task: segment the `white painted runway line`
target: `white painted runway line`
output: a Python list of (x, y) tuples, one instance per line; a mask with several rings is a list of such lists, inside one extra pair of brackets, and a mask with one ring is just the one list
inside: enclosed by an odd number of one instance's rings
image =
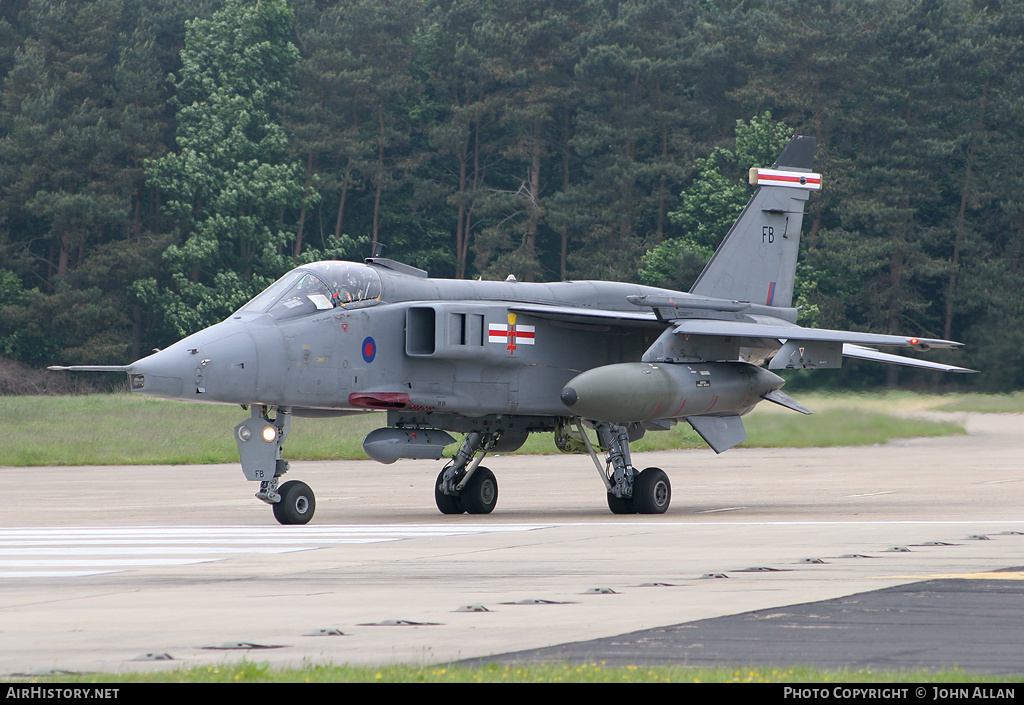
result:
[(0, 579), (37, 578), (73, 578), (148, 567), (185, 566), (230, 559), (246, 555), (268, 555), (313, 550), (329, 546), (369, 544), (419, 538), (463, 536), (474, 534), (526, 531), (544, 527), (532, 524), (512, 525), (463, 524), (456, 527), (429, 525), (406, 525), (286, 527), (210, 526), (178, 527), (137, 527), (133, 526), (97, 528), (75, 527), (0, 528)]

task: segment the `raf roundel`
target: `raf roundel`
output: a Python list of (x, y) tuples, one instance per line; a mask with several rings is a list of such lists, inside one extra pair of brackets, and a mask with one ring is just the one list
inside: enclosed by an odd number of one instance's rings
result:
[(362, 343), (362, 356), (365, 362), (370, 363), (374, 360), (376, 352), (376, 343), (372, 337), (366, 337)]

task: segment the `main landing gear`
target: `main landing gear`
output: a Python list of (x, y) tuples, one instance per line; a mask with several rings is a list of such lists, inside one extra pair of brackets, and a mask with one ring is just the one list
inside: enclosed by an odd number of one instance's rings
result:
[(282, 457), (282, 447), (290, 426), (290, 409), (277, 408), (276, 417), (270, 418), (270, 408), (263, 406), (253, 406), (250, 418), (235, 427), (235, 437), (238, 447), (243, 472), (247, 480), (260, 481), (260, 491), (254, 496), (272, 506), (275, 519), (282, 524), (306, 524), (312, 519), (316, 505), (314, 493), (304, 482), (289, 481), (279, 486), (279, 479), (289, 470), (289, 465)]
[(435, 484), (435, 502), (439, 510), (444, 514), (489, 514), (496, 506), (498, 494), (498, 486), (493, 473), (487, 468), (480, 465), (487, 452), (495, 445), (497, 438), (495, 434), (483, 434), (474, 432), (467, 435), (456, 456), (440, 473)]
[[(606, 489), (609, 509), (616, 514), (661, 514), (667, 512), (671, 499), (671, 483), (663, 469), (652, 467), (639, 472), (632, 467), (629, 446), (629, 432), (628, 427), (597, 421), (593, 425), (598, 434), (600, 448), (608, 453), (604, 467), (578, 419), (576, 424), (586, 450), (594, 460)], [(455, 458), (440, 472), (435, 483), (435, 503), (442, 514), (488, 514), (495, 508), (498, 494), (497, 481), (489, 469), (480, 465), (487, 452), (495, 448), (500, 439), (499, 434), (478, 433), (474, 432), (467, 435)]]
[(671, 486), (667, 475), (662, 469), (653, 467), (637, 472), (631, 463), (628, 429), (623, 426), (597, 421), (593, 425), (597, 432), (601, 446), (607, 451), (608, 456), (603, 467), (581, 424), (577, 421), (578, 430), (605, 485), (609, 509), (616, 514), (661, 514), (667, 511), (671, 498)]

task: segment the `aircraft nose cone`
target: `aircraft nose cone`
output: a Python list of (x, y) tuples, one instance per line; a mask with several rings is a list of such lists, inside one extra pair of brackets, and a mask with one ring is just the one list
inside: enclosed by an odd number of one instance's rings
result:
[(167, 349), (156, 353), (133, 364), (129, 377), (132, 391), (140, 394), (165, 398), (182, 398), (185, 390), (185, 379), (191, 368), (183, 364)]
[(234, 403), (250, 403), (253, 395), (257, 370), (254, 343), (244, 327), (233, 321), (220, 323), (196, 333), (155, 354), (133, 363), (130, 375), (132, 391), (143, 395), (186, 400), (200, 399)]
[(562, 391), (560, 397), (562, 403), (569, 407), (575, 405), (578, 400), (578, 396), (576, 390), (571, 387), (565, 387)]

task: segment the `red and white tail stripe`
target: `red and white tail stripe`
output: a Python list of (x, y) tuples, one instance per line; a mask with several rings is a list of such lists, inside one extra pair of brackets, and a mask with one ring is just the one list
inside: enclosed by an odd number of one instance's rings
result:
[(821, 190), (821, 174), (809, 172), (805, 172), (756, 168), (751, 168), (749, 172), (749, 184), (757, 186), (777, 186), (810, 190)]

